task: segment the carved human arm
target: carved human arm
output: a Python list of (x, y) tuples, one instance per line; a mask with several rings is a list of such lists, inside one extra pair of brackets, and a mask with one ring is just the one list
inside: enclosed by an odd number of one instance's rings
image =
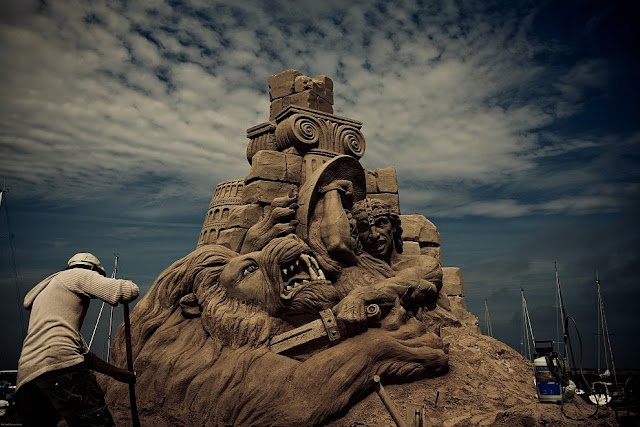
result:
[(354, 242), (352, 241), (349, 221), (343, 205), (348, 204), (353, 197), (353, 185), (351, 181), (345, 180), (336, 180), (318, 190), (323, 196), (316, 207), (314, 218), (319, 219), (320, 235), (323, 243), (328, 253), (333, 259), (340, 260), (343, 264), (350, 265), (354, 265), (357, 263), (354, 251)]

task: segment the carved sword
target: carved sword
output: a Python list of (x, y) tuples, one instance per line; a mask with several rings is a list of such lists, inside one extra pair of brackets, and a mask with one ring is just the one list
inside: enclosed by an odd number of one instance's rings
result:
[[(336, 320), (331, 309), (326, 309), (319, 312), (320, 318), (304, 325), (273, 337), (269, 344), (269, 350), (275, 353), (281, 353), (287, 350), (320, 338), (326, 338), (330, 342), (339, 341), (341, 337)], [(368, 322), (377, 322), (380, 317), (380, 308), (377, 304), (366, 305), (366, 311)]]

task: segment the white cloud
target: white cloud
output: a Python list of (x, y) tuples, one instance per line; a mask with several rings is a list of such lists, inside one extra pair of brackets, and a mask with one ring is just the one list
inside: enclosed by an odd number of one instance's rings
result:
[[(577, 212), (619, 207), (619, 196), (598, 194), (596, 184), (602, 177), (591, 157), (587, 164), (551, 172), (544, 164), (568, 153), (579, 153), (603, 146), (601, 142), (543, 131), (583, 108), (585, 92), (598, 87), (607, 69), (603, 61), (585, 61), (565, 69), (547, 67), (533, 58), (546, 48), (526, 37), (536, 12), (491, 14), (479, 3), (418, 6), (410, 1), (382, 10), (365, 2), (354, 8), (336, 1), (324, 4), (279, 2), (219, 4), (172, 8), (163, 2), (118, 6), (60, 1), (40, 14), (35, 8), (11, 11), (14, 23), (0, 22), (0, 55), (10, 59), (0, 72), (0, 94), (6, 101), (0, 107), (0, 139), (4, 178), (20, 183), (22, 194), (52, 200), (81, 199), (126, 188), (134, 200), (149, 197), (136, 194), (144, 189), (158, 195), (149, 199), (159, 208), (168, 186), (180, 184), (179, 198), (206, 200), (216, 182), (247, 175), (245, 130), (268, 118), (267, 75), (293, 67), (311, 75), (327, 74), (335, 81), (336, 113), (363, 121), (368, 148), (362, 164), (372, 168), (395, 165), (401, 180), (419, 188), (429, 187), (442, 195), (429, 201), (433, 210), (443, 215), (516, 216), (534, 212)], [(532, 193), (534, 183), (551, 187), (560, 181), (573, 199), (557, 191), (553, 199), (526, 200), (526, 194), (515, 194), (517, 185)], [(411, 210), (420, 206), (414, 189), (400, 195)], [(478, 185), (509, 190), (505, 193), (472, 195)]]

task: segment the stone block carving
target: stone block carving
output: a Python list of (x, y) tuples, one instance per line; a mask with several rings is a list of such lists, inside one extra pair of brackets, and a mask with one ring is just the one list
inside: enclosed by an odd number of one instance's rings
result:
[(329, 105), (333, 105), (333, 82), (329, 77), (322, 75), (311, 78), (295, 70), (287, 70), (269, 77), (269, 89), (270, 101), (272, 101), (290, 96), (299, 93), (310, 91), (316, 95), (324, 99)]
[(278, 115), (291, 106), (303, 107), (328, 113), (333, 113), (333, 107), (323, 98), (311, 90), (307, 90), (302, 92), (293, 94), (285, 97), (277, 99), (271, 102), (270, 109), (270, 120), (274, 120)]
[(294, 70), (288, 70), (269, 78), (269, 89), (271, 103), (270, 108), (270, 120), (274, 120), (280, 114), (289, 107), (294, 106), (316, 110), (328, 113), (333, 113), (333, 82), (326, 76), (320, 76), (313, 78), (305, 76)]
[(334, 102), (333, 95), (333, 82), (329, 77), (323, 75), (312, 78), (305, 76), (297, 76), (295, 79), (295, 92), (302, 92), (308, 90), (310, 90), (322, 98), (332, 106)]
[(302, 166), (302, 157), (294, 154), (286, 154), (282, 152), (262, 150), (258, 152), (254, 155), (251, 169), (249, 174), (245, 179), (245, 185), (254, 181), (261, 180), (277, 181), (297, 184), (301, 184)]
[(395, 167), (391, 166), (392, 167), (380, 168), (376, 170), (377, 183), (378, 193), (398, 193), (398, 189), (397, 176)]
[(268, 80), (270, 101), (290, 95), (295, 93), (295, 84), (296, 78), (303, 75), (299, 71), (290, 69), (274, 75), (269, 76)]
[(453, 313), (463, 325), (468, 326), (475, 328), (480, 333), (478, 318), (472, 314), (467, 310), (466, 302), (464, 297), (450, 296), (449, 299), (451, 310)]
[(235, 252), (239, 252), (242, 246), (247, 230), (243, 228), (231, 228), (227, 229), (221, 230), (218, 238), (216, 244), (227, 247), (228, 248)]
[(404, 243), (403, 241), (403, 254), (406, 255), (421, 255), (420, 247), (418, 242), (405, 241)]
[(249, 204), (254, 203), (267, 204), (272, 202), (275, 198), (282, 197), (286, 197), (292, 190), (296, 190), (298, 186), (294, 184), (274, 181), (258, 180), (245, 185), (242, 195), (243, 202)]
[(367, 194), (373, 194), (378, 193), (377, 180), (376, 174), (373, 170), (365, 168), (366, 190)]
[(420, 254), (432, 257), (436, 259), (442, 264), (442, 251), (440, 246), (436, 247), (420, 247)]
[(421, 247), (440, 246), (441, 242), (441, 238), (436, 226), (430, 221), (422, 215), (402, 215), (401, 217), (403, 232), (403, 240), (412, 241), (421, 243)]
[(443, 291), (447, 296), (465, 297), (465, 291), (464, 282), (460, 268), (456, 267), (443, 267)]
[(399, 198), (398, 194), (392, 193), (377, 193), (375, 194), (368, 194), (368, 197), (379, 200), (389, 205), (398, 212), (400, 212), (400, 207)]
[(402, 237), (404, 241), (404, 246), (417, 247), (420, 254), (430, 256), (436, 258), (442, 265), (442, 254), (440, 244), (440, 235), (435, 225), (422, 215), (401, 215), (401, 224), (403, 231)]
[(244, 205), (235, 206), (231, 211), (228, 219), (226, 223), (226, 228), (241, 228), (248, 229), (255, 224), (262, 218), (263, 212), (263, 207), (258, 204), (246, 204)]

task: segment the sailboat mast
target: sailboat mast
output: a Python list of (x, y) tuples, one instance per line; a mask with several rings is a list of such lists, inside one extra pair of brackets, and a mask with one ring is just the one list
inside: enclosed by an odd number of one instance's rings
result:
[[(563, 338), (565, 338), (567, 332), (565, 326), (565, 311), (560, 283), (559, 276), (557, 268), (557, 263), (554, 262), (556, 284), (556, 288), (557, 304), (558, 310), (556, 313), (557, 342), (558, 344), (558, 353), (560, 353), (560, 342), (558, 322), (562, 325), (562, 330)], [(566, 347), (563, 347), (564, 352), (566, 356)], [(560, 318), (558, 320), (558, 313)], [(566, 342), (564, 339), (562, 342)]]
[[(601, 370), (601, 341), (600, 336), (604, 333), (602, 330), (602, 326), (603, 324), (601, 319), (602, 311), (602, 304), (600, 292), (600, 283), (598, 273), (596, 270), (597, 301), (597, 328), (596, 332), (597, 338), (597, 373), (600, 374)], [(605, 362), (606, 364), (606, 357)]]
[(4, 186), (0, 190), (0, 212), (1, 214), (3, 199), (4, 201), (7, 227), (8, 239), (11, 252), (11, 258), (15, 287), (17, 301), (20, 321), (21, 327), (22, 337), (26, 337), (26, 332), (24, 316), (22, 306), (22, 301), (19, 284), (17, 269), (17, 265), (15, 257), (15, 249), (13, 243), (13, 235), (9, 215), (8, 206), (3, 194), (9, 190)]
[(558, 296), (560, 313), (562, 317), (563, 343), (563, 350), (564, 348), (563, 356), (567, 361), (569, 355), (571, 358), (569, 368), (572, 369), (576, 369), (576, 364), (573, 350), (571, 340), (569, 339), (568, 324), (568, 320), (569, 318), (567, 314), (562, 295), (562, 290), (560, 284), (559, 276), (557, 268), (557, 265), (554, 261), (556, 279), (557, 291)]
[(618, 389), (617, 375), (614, 363), (612, 348), (605, 315), (604, 306), (601, 290), (599, 278), (596, 279), (598, 297), (599, 305), (599, 316), (601, 320), (603, 338), (605, 349), (605, 362), (609, 367), (609, 359), (611, 363), (611, 368), (613, 372), (615, 388)]
[(535, 349), (535, 339), (533, 333), (530, 319), (527, 305), (523, 289), (521, 289), (522, 315), (522, 335), (523, 339), (521, 343), (524, 348), (522, 354), (527, 357), (531, 361), (533, 359), (532, 354), (532, 345)]

